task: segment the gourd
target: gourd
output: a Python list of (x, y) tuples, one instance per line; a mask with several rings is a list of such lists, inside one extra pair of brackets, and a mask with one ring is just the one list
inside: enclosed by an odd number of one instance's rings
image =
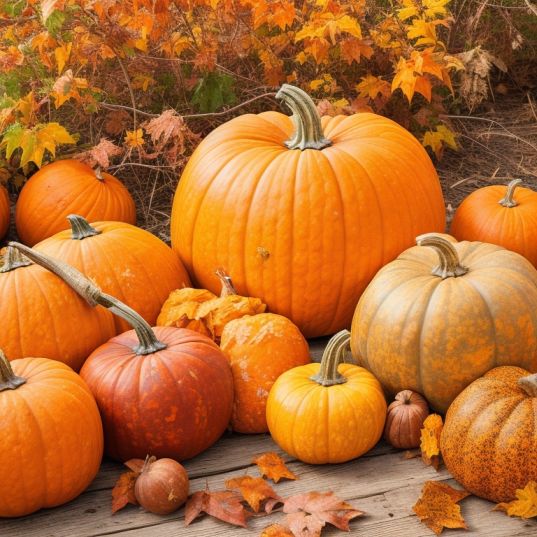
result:
[(411, 390), (403, 390), (396, 395), (394, 400), (388, 407), (387, 416), (384, 434), (384, 438), (393, 446), (400, 449), (408, 449), (420, 447), (420, 441), (421, 431), (424, 421), (429, 414), (428, 403), (420, 394)]
[(242, 115), (218, 127), (200, 143), (185, 168), (178, 185), (172, 209), (171, 241), (196, 285), (217, 294), (220, 284), (213, 270), (221, 265), (232, 276), (239, 295), (259, 297), (272, 313), (281, 314), (293, 321), (307, 338), (332, 334), (350, 325), (355, 305), (366, 286), (379, 269), (411, 245), (416, 234), (443, 230), (445, 226), (445, 209), (439, 181), (433, 165), (420, 143), (404, 129), (391, 120), (369, 113), (320, 118), (311, 98), (301, 90), (285, 84), (276, 95), (294, 112), (292, 118), (277, 112)]
[(402, 389), (411, 389), (423, 395), (435, 411), (445, 412), (453, 400), (466, 386), (497, 365), (516, 365), (537, 372), (537, 270), (523, 257), (498, 246), (476, 242), (453, 242), (434, 234), (426, 234), (417, 238), (418, 246), (409, 249), (379, 271), (359, 301), (352, 323), (351, 349), (357, 362), (371, 371), (391, 396)]
[(341, 463), (359, 457), (373, 447), (381, 437), (386, 419), (386, 404), (380, 383), (370, 372), (354, 364), (341, 363), (349, 343), (349, 331), (342, 331), (332, 338), (324, 351), (321, 364), (313, 363), (293, 368), (282, 374), (273, 385), (267, 401), (267, 424), (273, 440), (286, 452), (304, 462), (312, 464)]
[(40, 509), (54, 507), (72, 500), (85, 490), (98, 472), (103, 452), (103, 431), (98, 409), (94, 399), (85, 382), (67, 366), (58, 361), (42, 358), (23, 358), (9, 362), (0, 350), (0, 437), (1, 441), (0, 458), (0, 517), (17, 517), (27, 515)]
[(91, 222), (98, 221), (122, 221), (132, 224), (136, 222), (136, 210), (134, 202), (126, 187), (117, 179), (110, 174), (94, 170), (87, 165), (75, 160), (68, 159), (56, 161), (43, 167), (28, 180), (22, 189), (16, 205), (15, 220), (18, 235), (21, 241), (31, 246), (61, 231), (70, 228), (66, 219), (70, 214), (79, 214)]
[(0, 241), (6, 234), (9, 226), (10, 218), (10, 209), (9, 198), (8, 194), (7, 189), (0, 185)]

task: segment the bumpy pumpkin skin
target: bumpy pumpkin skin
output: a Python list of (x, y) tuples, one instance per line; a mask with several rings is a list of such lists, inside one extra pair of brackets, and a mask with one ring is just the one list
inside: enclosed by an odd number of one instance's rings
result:
[(10, 219), (10, 208), (8, 192), (4, 187), (0, 185), (0, 240), (6, 235), (9, 225)]
[(530, 396), (516, 384), (520, 378), (529, 375), (528, 371), (517, 367), (505, 366), (493, 369), (467, 387), (455, 400), (448, 410), (441, 438), (441, 452), (447, 468), (457, 481), (466, 489), (477, 496), (496, 502), (505, 502), (515, 499), (515, 490), (524, 488), (529, 481), (537, 479), (537, 437), (534, 430), (537, 419), (537, 395)]
[(149, 453), (159, 458), (168, 457), (179, 461), (191, 458), (206, 449), (218, 439), (228, 426), (231, 415), (233, 400), (233, 379), (228, 361), (215, 343), (205, 336), (190, 330), (171, 327), (155, 327), (154, 331), (158, 339), (167, 345), (165, 349), (144, 356), (137, 355), (131, 350), (138, 345), (138, 340), (133, 330), (117, 336), (97, 349), (90, 355), (81, 371), (82, 378), (86, 381), (95, 397), (102, 416), (105, 435), (105, 454), (119, 461), (125, 461), (132, 458), (144, 458)]
[(58, 361), (39, 358), (26, 358), (10, 362), (15, 374), (27, 379), (27, 383), (14, 390), (0, 391), (0, 407), (1, 411), (0, 430), (1, 447), (0, 452), (0, 517), (15, 517), (27, 515), (39, 509), (54, 507), (72, 500), (85, 490), (98, 472), (103, 452), (103, 433), (101, 421), (95, 401), (86, 384), (69, 368)]
[(431, 231), (444, 231), (445, 211), (440, 185), (433, 165), (421, 144), (403, 128), (388, 119), (369, 113), (322, 118), (323, 133), (334, 143), (323, 149), (288, 149), (284, 142), (292, 137), (293, 127), (291, 118), (277, 111), (237, 117), (215, 129), (200, 143), (182, 174), (174, 200), (171, 224), (172, 247), (177, 251), (197, 286), (218, 292), (219, 283), (214, 273), (215, 266), (221, 266), (231, 274), (239, 295), (260, 297), (270, 311), (290, 318), (307, 338), (334, 333), (350, 325), (355, 306), (362, 292), (379, 269), (413, 244), (416, 235)]
[(372, 372), (391, 396), (404, 388), (422, 393), (433, 409), (443, 413), (454, 399), (466, 386), (492, 368), (501, 365), (518, 365), (533, 372), (537, 370), (537, 270), (520, 255), (494, 245), (476, 242), (453, 243), (462, 265), (469, 267), (468, 273), (458, 277), (441, 278), (430, 273), (438, 263), (438, 256), (431, 248), (418, 246), (408, 249), (394, 261), (381, 269), (360, 299), (352, 323), (351, 349), (356, 361)]
[(135, 204), (126, 187), (117, 179), (111, 175), (103, 172), (101, 181), (89, 166), (75, 160), (60, 160), (45, 166), (30, 178), (21, 191), (16, 206), (15, 219), (18, 235), (21, 241), (31, 246), (69, 227), (67, 216), (71, 214), (79, 214), (91, 222), (98, 221), (122, 221), (135, 225), (136, 219)]
[(266, 417), (266, 405), (269, 392), (276, 379), (283, 373), (292, 368), (310, 363), (309, 346), (297, 327), (289, 319), (276, 314), (264, 313), (233, 320), (226, 324), (221, 339), (221, 349), (229, 359), (233, 375), (235, 395), (231, 423), (233, 430), (242, 433), (259, 433), (268, 432)]
[[(176, 253), (162, 241), (150, 233), (132, 225), (120, 222), (98, 222), (90, 224), (99, 234), (86, 237), (81, 240), (73, 239), (71, 230), (65, 230), (35, 245), (36, 250), (46, 253), (75, 267), (100, 286), (103, 291), (116, 297), (138, 312), (151, 325), (155, 325), (161, 308), (171, 291), (178, 288), (190, 286), (190, 280)], [(130, 330), (130, 324), (116, 316), (116, 334)]]
[(506, 186), (492, 185), (473, 191), (461, 204), (455, 214), (450, 228), (451, 234), (459, 240), (478, 241), (496, 244), (521, 254), (537, 267), (537, 193), (529, 188), (517, 187), (513, 194), (513, 199), (516, 205), (512, 207), (503, 206), (500, 202), (506, 195)]

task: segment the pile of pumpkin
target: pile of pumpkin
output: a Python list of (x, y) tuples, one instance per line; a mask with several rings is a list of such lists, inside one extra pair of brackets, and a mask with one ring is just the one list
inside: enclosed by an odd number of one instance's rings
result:
[[(135, 207), (129, 193), (117, 179), (74, 161), (58, 161), (37, 172), (24, 186), (16, 206), (16, 224), (21, 243), (9, 243), (0, 272), (0, 377), (0, 516), (19, 516), (67, 502), (82, 492), (96, 475), (103, 453), (120, 461), (152, 455), (181, 461), (198, 455), (216, 441), (229, 426), (240, 433), (269, 432), (282, 449), (303, 461), (314, 464), (350, 461), (372, 448), (383, 434), (397, 447), (416, 447), (428, 406), (447, 415), (442, 438), (443, 457), (449, 470), (470, 492), (495, 501), (507, 501), (530, 479), (537, 479), (537, 439), (534, 428), (537, 409), (537, 344), (537, 246), (537, 193), (525, 188), (488, 187), (475, 192), (459, 207), (451, 231), (462, 243), (443, 233), (445, 223), (444, 203), (434, 166), (417, 140), (392, 121), (369, 113), (320, 118), (311, 99), (303, 91), (285, 84), (277, 95), (294, 112), (291, 118), (277, 111), (237, 117), (213, 131), (197, 148), (182, 175), (172, 209), (172, 248), (135, 225)], [(335, 334), (318, 363), (311, 363), (306, 338)], [(9, 218), (8, 198), (0, 193), (0, 231), (4, 234)], [(400, 393), (388, 411), (385, 398)]]

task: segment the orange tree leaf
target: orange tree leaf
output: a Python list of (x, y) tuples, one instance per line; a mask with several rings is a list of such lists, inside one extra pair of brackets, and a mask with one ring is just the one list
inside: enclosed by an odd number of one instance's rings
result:
[(287, 468), (282, 458), (276, 452), (267, 452), (255, 458), (252, 462), (258, 466), (262, 476), (272, 480), (276, 483), (283, 478), (294, 480), (296, 480), (297, 476)]
[(392, 81), (391, 89), (392, 93), (397, 89), (400, 89), (407, 98), (410, 103), (414, 94), (417, 76), (415, 73), (415, 66), (414, 62), (405, 60), (407, 59), (401, 57), (398, 62), (395, 75)]
[(516, 496), (517, 499), (507, 503), (500, 503), (495, 506), (494, 510), (503, 510), (510, 516), (515, 516), (527, 519), (530, 518), (537, 517), (537, 483), (534, 481), (529, 481), (523, 489), (516, 489)]
[(246, 510), (242, 504), (242, 496), (232, 491), (218, 491), (212, 492), (208, 490), (196, 492), (190, 496), (185, 507), (185, 525), (187, 526), (203, 512), (215, 518), (231, 524), (246, 527), (247, 525), (247, 519), (251, 513)]
[(423, 461), (428, 465), (435, 465), (439, 462), (438, 458), (440, 454), (440, 436), (442, 431), (443, 425), (442, 417), (437, 414), (431, 414), (424, 420), (423, 427), (421, 430), (421, 441), (420, 446)]
[(142, 471), (145, 461), (141, 459), (134, 458), (127, 461), (123, 464), (126, 466), (132, 471), (138, 474), (140, 474)]
[(281, 499), (267, 482), (263, 479), (245, 475), (245, 476), (234, 478), (226, 481), (226, 488), (233, 490), (239, 490), (242, 496), (255, 512), (259, 512), (260, 503), (265, 500), (270, 498), (276, 500), (280, 500)]
[(131, 471), (121, 474), (112, 491), (112, 514), (123, 508), (129, 503), (134, 505), (138, 505), (134, 492), (134, 488), (135, 482), (139, 474), (138, 472)]
[(367, 76), (362, 77), (360, 83), (356, 84), (356, 89), (359, 93), (359, 97), (365, 98), (374, 99), (379, 95), (386, 97), (388, 97), (390, 93), (390, 87), (388, 82), (379, 77), (369, 74), (365, 75)]
[(439, 483), (435, 481), (427, 481), (423, 486), (421, 496), (413, 507), (413, 510), (417, 515), (421, 522), (427, 526), (438, 535), (445, 528), (461, 528), (468, 529), (462, 516), (460, 506), (456, 503), (471, 494), (463, 490), (454, 489), (446, 484)]
[(290, 529), (280, 524), (272, 524), (264, 529), (259, 537), (294, 537), (294, 535)]

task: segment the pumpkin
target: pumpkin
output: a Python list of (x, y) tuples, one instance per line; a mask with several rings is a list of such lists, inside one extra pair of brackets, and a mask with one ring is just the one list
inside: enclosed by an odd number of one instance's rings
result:
[(116, 334), (113, 316), (105, 310), (92, 308), (58, 277), (39, 265), (33, 264), (13, 247), (9, 247), (4, 258), (4, 263), (0, 270), (0, 317), (2, 325), (0, 332), (0, 346), (12, 360), (31, 356), (37, 356), (62, 361), (77, 372), (91, 351)]
[(6, 234), (9, 227), (10, 217), (10, 206), (8, 193), (6, 189), (0, 185), (0, 239), (2, 239)]
[(55, 507), (73, 499), (86, 489), (98, 472), (103, 452), (103, 431), (97, 405), (85, 382), (67, 366), (57, 361), (41, 358), (26, 358), (13, 360), (10, 364), (0, 350), (0, 406), (1, 410), (0, 429), (1, 448), (0, 453), (0, 517), (17, 517), (26, 515), (43, 508)]
[(270, 391), (267, 403), (267, 423), (272, 438), (284, 451), (302, 461), (311, 464), (340, 463), (359, 457), (373, 447), (382, 436), (386, 415), (386, 404), (380, 383), (370, 372), (354, 364), (342, 363), (349, 340), (349, 331), (342, 331), (331, 339), (323, 354), (321, 364), (313, 363), (293, 368), (283, 373), (276, 381)]
[(427, 234), (417, 238), (419, 246), (409, 249), (379, 271), (358, 303), (352, 324), (351, 348), (355, 359), (375, 375), (390, 395), (407, 388), (421, 393), (436, 411), (444, 413), (452, 401), (466, 386), (497, 365), (518, 365), (532, 371), (537, 371), (537, 270), (523, 257), (498, 246), (477, 242), (453, 242), (434, 234)]
[[(190, 285), (189, 278), (176, 253), (163, 242), (149, 232), (123, 222), (97, 222), (90, 225), (83, 217), (71, 214), (68, 218), (72, 229), (63, 231), (37, 244), (36, 249), (63, 261), (77, 268), (99, 285), (104, 291), (115, 296), (135, 310), (150, 324), (155, 324), (159, 312), (169, 293), (178, 287)], [(117, 333), (121, 333), (130, 329), (130, 325), (122, 319), (115, 318)]]
[(523, 489), (531, 479), (537, 482), (537, 436), (535, 430), (537, 419), (537, 375), (518, 367), (504, 366), (493, 369), (472, 383), (454, 400), (447, 413), (441, 437), (441, 452), (447, 468), (457, 481), (472, 494), (496, 502), (505, 502), (515, 499), (516, 489)]
[(136, 211), (134, 202), (128, 191), (122, 183), (110, 174), (94, 170), (87, 165), (75, 160), (59, 160), (45, 166), (28, 180), (22, 189), (16, 205), (15, 220), (18, 235), (21, 241), (31, 246), (61, 231), (70, 228), (66, 219), (70, 214), (80, 214), (91, 222), (108, 220), (126, 222), (134, 225), (136, 218)]
[(119, 461), (145, 457), (148, 453), (159, 458), (188, 459), (200, 453), (214, 443), (226, 429), (231, 416), (233, 397), (233, 378), (227, 358), (211, 339), (191, 330), (168, 327), (151, 328), (141, 316), (117, 299), (104, 293), (92, 282), (71, 266), (17, 243), (17, 248), (35, 262), (41, 264), (57, 274), (92, 305), (102, 305), (128, 321), (134, 329), (114, 337), (91, 353), (80, 373), (95, 397), (103, 420), (106, 454)]
[(420, 446), (421, 431), (424, 421), (429, 414), (428, 403), (419, 393), (408, 390), (403, 390), (396, 395), (394, 400), (388, 407), (386, 423), (384, 433), (384, 438), (393, 446), (400, 449), (407, 449), (416, 448)]
[(268, 432), (266, 417), (266, 404), (269, 392), (276, 379), (283, 373), (292, 368), (310, 363), (309, 346), (297, 327), (285, 317), (270, 313), (262, 313), (251, 316), (245, 316), (228, 322), (224, 328), (220, 345), (223, 352), (229, 359), (233, 375), (235, 396), (231, 421), (232, 430), (242, 433), (259, 433)]
[(521, 254), (537, 267), (537, 192), (527, 188), (518, 187), (522, 180), (515, 179), (507, 186), (493, 185), (478, 189), (465, 198), (454, 215), (450, 231), (459, 240), (480, 241), (496, 244)]
[(443, 230), (445, 226), (445, 209), (439, 181), (433, 165), (422, 145), (403, 128), (387, 118), (368, 113), (320, 118), (312, 100), (300, 89), (285, 84), (276, 95), (292, 109), (292, 118), (277, 112), (242, 115), (218, 127), (200, 143), (183, 171), (173, 202), (171, 225), (172, 246), (178, 253), (197, 286), (218, 293), (219, 282), (214, 273), (214, 266), (222, 266), (233, 278), (239, 295), (259, 297), (271, 312), (281, 314), (293, 321), (307, 338), (331, 334), (350, 325), (355, 304), (376, 271), (412, 244), (416, 234)]

